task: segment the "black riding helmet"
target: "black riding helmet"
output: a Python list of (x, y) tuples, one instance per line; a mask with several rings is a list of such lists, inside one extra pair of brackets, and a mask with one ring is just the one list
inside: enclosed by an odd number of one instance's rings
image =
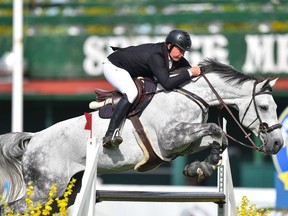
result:
[(191, 41), (190, 36), (187, 32), (180, 30), (172, 30), (168, 35), (166, 38), (166, 44), (170, 44), (172, 45), (169, 51), (170, 52), (171, 50), (175, 45), (184, 51), (191, 51)]

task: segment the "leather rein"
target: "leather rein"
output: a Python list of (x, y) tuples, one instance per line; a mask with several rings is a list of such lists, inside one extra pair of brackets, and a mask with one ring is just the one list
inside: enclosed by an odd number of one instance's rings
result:
[[(210, 88), (220, 103), (221, 107), (220, 110), (224, 107), (229, 114), (230, 115), (241, 130), (245, 136), (246, 139), (248, 139), (251, 145), (248, 145), (238, 140), (224, 132), (228, 138), (246, 147), (254, 149), (258, 151), (263, 151), (262, 146), (258, 147), (255, 143), (250, 137), (251, 133), (246, 132), (241, 124), (243, 121), (247, 113), (249, 108), (253, 101), (255, 112), (256, 112), (256, 116), (255, 120), (251, 122), (249, 126), (246, 128), (250, 129), (249, 128), (255, 121), (259, 120), (260, 124), (259, 125), (258, 136), (259, 138), (261, 132), (266, 134), (271, 132), (276, 129), (281, 128), (281, 124), (276, 124), (269, 127), (269, 125), (261, 120), (258, 109), (257, 109), (255, 97), (258, 95), (265, 94), (271, 94), (271, 92), (263, 91), (263, 90), (259, 92), (255, 93), (256, 89), (257, 81), (255, 81), (251, 100), (246, 110), (240, 123), (233, 114), (230, 109), (220, 96), (207, 78), (205, 74), (202, 72), (201, 74), (208, 84)], [(220, 113), (218, 116), (218, 124), (221, 128), (220, 117)]]
[[(244, 143), (238, 140), (225, 132), (224, 132), (227, 137), (237, 143), (249, 148), (253, 149), (257, 151), (263, 151), (263, 144), (259, 148), (251, 138), (251, 133), (247, 133), (244, 129), (242, 125), (244, 119), (252, 103), (254, 104), (254, 108), (256, 113), (256, 117), (254, 121), (251, 122), (247, 128), (249, 128), (255, 121), (259, 120), (260, 124), (259, 125), (258, 133), (257, 137), (259, 137), (261, 133), (267, 134), (274, 130), (283, 127), (280, 123), (270, 126), (265, 122), (261, 120), (258, 109), (257, 109), (255, 97), (262, 94), (271, 94), (271, 91), (267, 91), (266, 92), (267, 88), (265, 88), (260, 91), (256, 93), (256, 86), (258, 83), (256, 80), (254, 83), (252, 97), (248, 106), (245, 111), (241, 121), (241, 124), (235, 117), (230, 109), (224, 101), (220, 96), (207, 78), (204, 72), (201, 72), (201, 76), (203, 77), (214, 94), (217, 98), (220, 103), (220, 112), (223, 106), (241, 130), (250, 143), (250, 145)], [(187, 97), (192, 100), (201, 108), (202, 112), (203, 118), (205, 117), (207, 113), (209, 108), (209, 104), (205, 100), (189, 91), (182, 88), (178, 88), (173, 90)], [(221, 124), (220, 113), (219, 111), (218, 118), (218, 125), (222, 128)], [(155, 94), (166, 91), (164, 89), (163, 90), (159, 90), (152, 93)]]

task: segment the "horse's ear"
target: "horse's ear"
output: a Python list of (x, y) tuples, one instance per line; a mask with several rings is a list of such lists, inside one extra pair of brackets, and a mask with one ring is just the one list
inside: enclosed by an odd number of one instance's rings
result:
[(262, 81), (258, 83), (257, 87), (260, 89), (264, 88), (265, 86), (269, 85), (270, 80), (268, 79), (264, 79), (266, 80), (262, 80)]
[(257, 87), (258, 91), (262, 91), (261, 92), (268, 90), (268, 91), (272, 91), (272, 86), (276, 83), (277, 79), (276, 80), (274, 79), (266, 79), (262, 81), (263, 82), (258, 83)]
[(278, 77), (274, 78), (269, 79), (269, 83), (272, 88), (274, 86), (278, 79)]

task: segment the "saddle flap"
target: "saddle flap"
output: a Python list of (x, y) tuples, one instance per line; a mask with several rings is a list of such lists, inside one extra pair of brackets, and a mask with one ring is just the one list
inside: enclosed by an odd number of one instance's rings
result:
[(99, 116), (101, 116), (101, 118), (106, 119), (107, 119), (111, 118), (113, 111), (113, 106), (112, 104), (108, 104), (106, 105), (99, 110)]

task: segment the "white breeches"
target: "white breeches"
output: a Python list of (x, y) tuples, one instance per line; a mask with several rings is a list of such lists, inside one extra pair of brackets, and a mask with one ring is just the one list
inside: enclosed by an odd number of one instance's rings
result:
[(120, 92), (127, 95), (127, 97), (128, 101), (132, 104), (135, 100), (137, 96), (138, 92), (137, 88), (132, 78), (129, 73), (125, 70), (114, 65), (107, 59), (102, 63), (103, 65), (103, 73), (107, 81)]

